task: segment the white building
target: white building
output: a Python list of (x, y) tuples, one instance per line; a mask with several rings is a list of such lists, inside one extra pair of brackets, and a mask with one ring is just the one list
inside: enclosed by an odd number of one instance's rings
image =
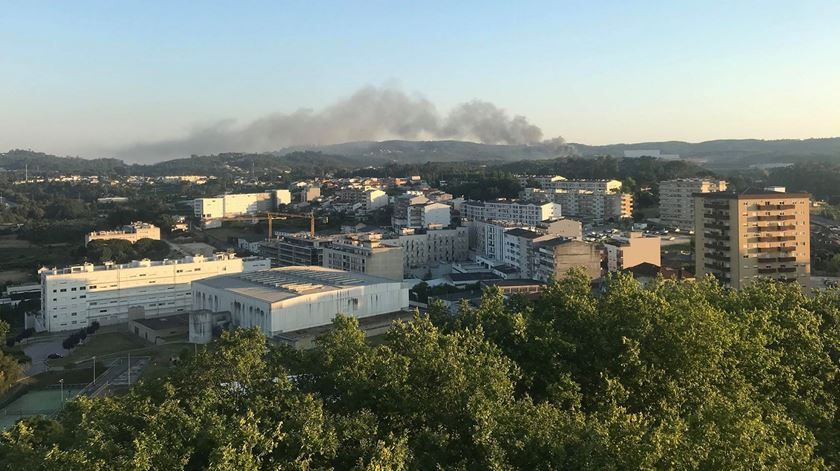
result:
[(394, 202), (394, 209), (392, 217), (392, 225), (396, 228), (427, 228), (434, 225), (447, 226), (451, 225), (451, 214), (452, 206), (441, 201), (451, 202), (451, 195), (441, 192), (430, 192), (434, 199), (430, 199), (425, 195), (409, 192), (396, 198)]
[[(569, 189), (563, 188), (525, 188), (521, 194), (524, 198), (536, 201), (550, 201), (558, 204), (562, 207), (564, 215), (598, 223), (611, 219), (616, 220), (632, 217), (633, 203), (633, 195), (620, 192), (621, 183), (617, 181), (575, 181), (573, 186)], [(617, 189), (613, 183), (618, 183)]]
[(551, 219), (559, 219), (561, 215), (561, 205), (551, 202), (534, 202), (500, 199), (486, 202), (474, 201), (465, 202), (462, 207), (463, 216), (469, 220), (485, 221), (492, 220), (502, 220), (533, 227), (543, 221)]
[(698, 178), (689, 179), (678, 179), (663, 181), (659, 183), (660, 205), (660, 219), (662, 224), (671, 227), (678, 228), (682, 230), (694, 230), (694, 194), (727, 191), (727, 181)]
[(96, 320), (102, 325), (126, 322), (131, 311), (132, 317), (155, 317), (184, 311), (190, 308), (190, 285), (192, 281), (221, 274), (247, 272), (270, 268), (270, 261), (258, 257), (238, 258), (232, 254), (220, 253), (212, 257), (194, 256), (178, 260), (151, 261), (147, 260), (135, 261), (125, 264), (111, 264), (99, 265), (87, 264), (65, 268), (40, 269), (42, 313), (45, 328), (50, 331), (77, 330)]
[[(246, 328), (258, 327), (269, 337), (311, 328), (327, 325), (339, 314), (349, 315), (360, 319), (399, 311), (408, 306), (408, 289), (403, 287), (401, 282), (355, 273), (321, 267), (284, 267), (248, 273), (219, 276), (195, 281), (192, 286), (192, 309), (216, 312), (229, 312), (233, 326)], [(191, 338), (195, 337), (193, 330), (203, 327), (195, 322), (191, 322)]]
[(106, 240), (115, 239), (126, 240), (132, 243), (145, 238), (156, 240), (160, 240), (160, 229), (152, 224), (141, 222), (132, 222), (131, 224), (123, 226), (120, 230), (106, 231), (95, 231), (85, 235), (85, 247), (93, 240)]
[(213, 198), (198, 198), (194, 200), (194, 213), (196, 217), (203, 219), (215, 219), (247, 215), (255, 215), (261, 212), (272, 211), (283, 205), (291, 203), (291, 194), (289, 190), (279, 189), (258, 193), (230, 194), (219, 195)]

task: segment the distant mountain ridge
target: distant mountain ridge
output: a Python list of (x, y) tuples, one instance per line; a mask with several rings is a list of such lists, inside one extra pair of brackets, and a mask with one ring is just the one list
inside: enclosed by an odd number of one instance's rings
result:
[(86, 173), (115, 173), (149, 175), (178, 174), (224, 174), (232, 168), (280, 171), (295, 168), (349, 168), (392, 163), (413, 164), (429, 162), (450, 162), (473, 161), (491, 164), (536, 160), (545, 160), (571, 156), (585, 157), (607, 155), (622, 158), (625, 150), (658, 150), (665, 154), (678, 154), (683, 158), (701, 160), (710, 168), (738, 168), (756, 164), (814, 160), (840, 162), (840, 137), (796, 140), (759, 140), (753, 139), (731, 140), (717, 140), (694, 143), (672, 141), (592, 146), (584, 144), (568, 144), (559, 140), (530, 145), (493, 145), (462, 141), (362, 141), (320, 146), (297, 146), (266, 153), (227, 153), (203, 156), (193, 156), (151, 164), (128, 164), (121, 160), (110, 158), (87, 159), (76, 157), (63, 157), (26, 150), (14, 150), (0, 154), (0, 169), (21, 171), (28, 167), (31, 172)]

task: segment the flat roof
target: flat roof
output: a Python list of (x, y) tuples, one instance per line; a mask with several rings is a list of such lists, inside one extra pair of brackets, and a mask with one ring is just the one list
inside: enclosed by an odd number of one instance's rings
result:
[(140, 324), (152, 330), (160, 330), (180, 327), (187, 328), (188, 326), (188, 314), (179, 314), (156, 318), (133, 319), (132, 321)]
[(761, 189), (750, 188), (738, 193), (728, 191), (720, 192), (698, 193), (694, 193), (693, 196), (706, 198), (719, 199), (755, 199), (778, 198), (810, 198), (811, 194), (803, 192), (797, 193), (778, 192)]
[(543, 235), (539, 233), (528, 229), (526, 229), (517, 227), (506, 231), (506, 234), (509, 234), (513, 236), (526, 238), (530, 239), (534, 239)]
[(321, 293), (362, 286), (368, 286), (386, 283), (401, 283), (401, 282), (358, 273), (316, 266), (288, 266), (268, 270), (217, 276), (193, 281), (193, 285), (200, 285), (228, 291), (269, 303), (273, 303), (309, 294)]

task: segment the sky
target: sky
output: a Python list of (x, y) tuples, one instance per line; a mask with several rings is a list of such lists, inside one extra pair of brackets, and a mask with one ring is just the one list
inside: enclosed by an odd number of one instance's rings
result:
[[(361, 90), (397, 91), (415, 102), (434, 107), (434, 118), (447, 126), (447, 114), (474, 100), (493, 104), (508, 120), (520, 115), (542, 131), (542, 138), (561, 136), (572, 143), (603, 144), (666, 140), (698, 141), (727, 138), (801, 138), (840, 136), (840, 3), (836, 1), (530, 1), (246, 1), (214, 2), (158, 1), (128, 2), (98, 1), (49, 2), (0, 0), (0, 149), (25, 148), (62, 155), (125, 156), (129, 149), (155, 149), (158, 143), (180, 142), (179, 152), (224, 123), (221, 138), (210, 142), (237, 145), (254, 137), (262, 146), (301, 143), (294, 135), (304, 128), (307, 139), (327, 140), (394, 133), (387, 127), (312, 138), (310, 124), (344, 126), (342, 121), (323, 120)], [(287, 124), (301, 108), (314, 110), (283, 136), (265, 140), (253, 133), (272, 132), (276, 118)], [(445, 135), (436, 126), (432, 138)]]

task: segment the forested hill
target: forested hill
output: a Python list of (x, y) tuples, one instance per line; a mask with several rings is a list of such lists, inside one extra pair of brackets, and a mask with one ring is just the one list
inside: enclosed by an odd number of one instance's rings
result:
[(678, 154), (683, 158), (700, 161), (710, 169), (745, 168), (755, 164), (794, 163), (813, 161), (840, 163), (840, 138), (798, 140), (721, 140), (693, 143), (675, 141), (593, 146), (582, 144), (566, 144), (560, 139), (532, 145), (494, 145), (460, 141), (413, 141), (397, 140), (378, 142), (355, 142), (324, 146), (313, 146), (289, 148), (267, 153), (228, 153), (187, 157), (146, 165), (130, 164), (118, 159), (108, 158), (87, 159), (76, 157), (61, 157), (28, 150), (14, 150), (0, 154), (0, 169), (20, 171), (27, 167), (32, 173), (121, 174), (152, 175), (175, 174), (227, 174), (232, 169), (271, 171), (298, 169), (354, 168), (390, 164), (422, 164), (428, 162), (471, 162), (495, 165), (532, 161), (542, 161), (574, 156), (590, 157), (610, 155), (619, 158), (623, 157), (625, 150), (657, 150), (665, 154)]
[(681, 157), (702, 160), (711, 166), (721, 167), (747, 167), (754, 164), (783, 163), (793, 163), (810, 160), (832, 161), (840, 164), (840, 137), (830, 138), (795, 140), (797, 139), (769, 140), (746, 139), (732, 140), (715, 140), (696, 143), (677, 141), (653, 142), (591, 146), (583, 144), (572, 144), (578, 153), (585, 156), (596, 155), (604, 155), (623, 156), (625, 150), (659, 150), (663, 154), (677, 154)]

